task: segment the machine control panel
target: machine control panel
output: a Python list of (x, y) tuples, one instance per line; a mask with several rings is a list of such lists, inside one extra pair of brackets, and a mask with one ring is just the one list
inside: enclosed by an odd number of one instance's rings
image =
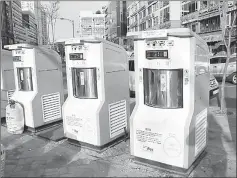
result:
[(13, 56), (13, 62), (23, 62), (23, 60), (21, 56)]
[(83, 57), (83, 53), (73, 53), (69, 54), (70, 61), (71, 60), (85, 60)]
[(168, 59), (168, 50), (146, 50), (146, 58), (150, 60), (155, 59)]

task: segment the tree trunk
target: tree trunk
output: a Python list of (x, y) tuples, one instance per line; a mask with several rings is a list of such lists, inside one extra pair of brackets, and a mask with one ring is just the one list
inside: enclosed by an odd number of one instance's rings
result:
[(228, 45), (227, 50), (227, 57), (224, 69), (221, 87), (221, 106), (220, 110), (221, 108), (221, 113), (225, 114), (224, 113), (226, 112), (225, 97), (225, 90), (226, 74), (227, 68), (229, 64), (230, 54), (230, 48)]

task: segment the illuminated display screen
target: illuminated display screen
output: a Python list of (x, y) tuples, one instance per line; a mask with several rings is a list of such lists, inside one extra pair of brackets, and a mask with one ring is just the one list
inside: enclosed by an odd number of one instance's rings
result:
[(69, 57), (70, 57), (70, 60), (84, 60), (83, 57), (83, 53), (71, 53)]
[(21, 57), (22, 56), (13, 56), (13, 62), (22, 62), (23, 61)]
[(149, 59), (168, 59), (168, 50), (147, 50), (146, 53), (146, 58)]

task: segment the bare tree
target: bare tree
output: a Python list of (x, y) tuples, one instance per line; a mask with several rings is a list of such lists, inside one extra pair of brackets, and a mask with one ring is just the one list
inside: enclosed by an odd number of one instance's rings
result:
[[(220, 100), (221, 100), (220, 112), (223, 114), (226, 112), (225, 99), (225, 88), (226, 76), (227, 68), (229, 64), (229, 60), (231, 56), (231, 49), (230, 51), (231, 45), (231, 38), (233, 29), (236, 24), (236, 19), (237, 15), (236, 11), (233, 11), (234, 15), (232, 16), (233, 18), (230, 23), (229, 25), (226, 24), (230, 22), (227, 21), (228, 9), (228, 0), (227, 2), (226, 0), (221, 3), (219, 3), (220, 17), (222, 33), (223, 41), (226, 48), (226, 53), (227, 57), (224, 69), (224, 74), (222, 79)], [(230, 17), (231, 19), (231, 14)], [(236, 5), (235, 3), (234, 5)]]
[(52, 40), (53, 47), (54, 47), (55, 39), (55, 24), (57, 19), (59, 15), (58, 11), (59, 9), (59, 1), (50, 1), (49, 4), (44, 6), (44, 10), (45, 10), (48, 22), (48, 36), (49, 40), (47, 41), (50, 41), (49, 34), (49, 26), (51, 26)]

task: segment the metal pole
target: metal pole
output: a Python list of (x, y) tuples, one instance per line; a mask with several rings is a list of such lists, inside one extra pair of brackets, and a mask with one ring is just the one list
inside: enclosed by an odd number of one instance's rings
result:
[(73, 32), (73, 39), (75, 37), (74, 32), (74, 20), (72, 20)]

